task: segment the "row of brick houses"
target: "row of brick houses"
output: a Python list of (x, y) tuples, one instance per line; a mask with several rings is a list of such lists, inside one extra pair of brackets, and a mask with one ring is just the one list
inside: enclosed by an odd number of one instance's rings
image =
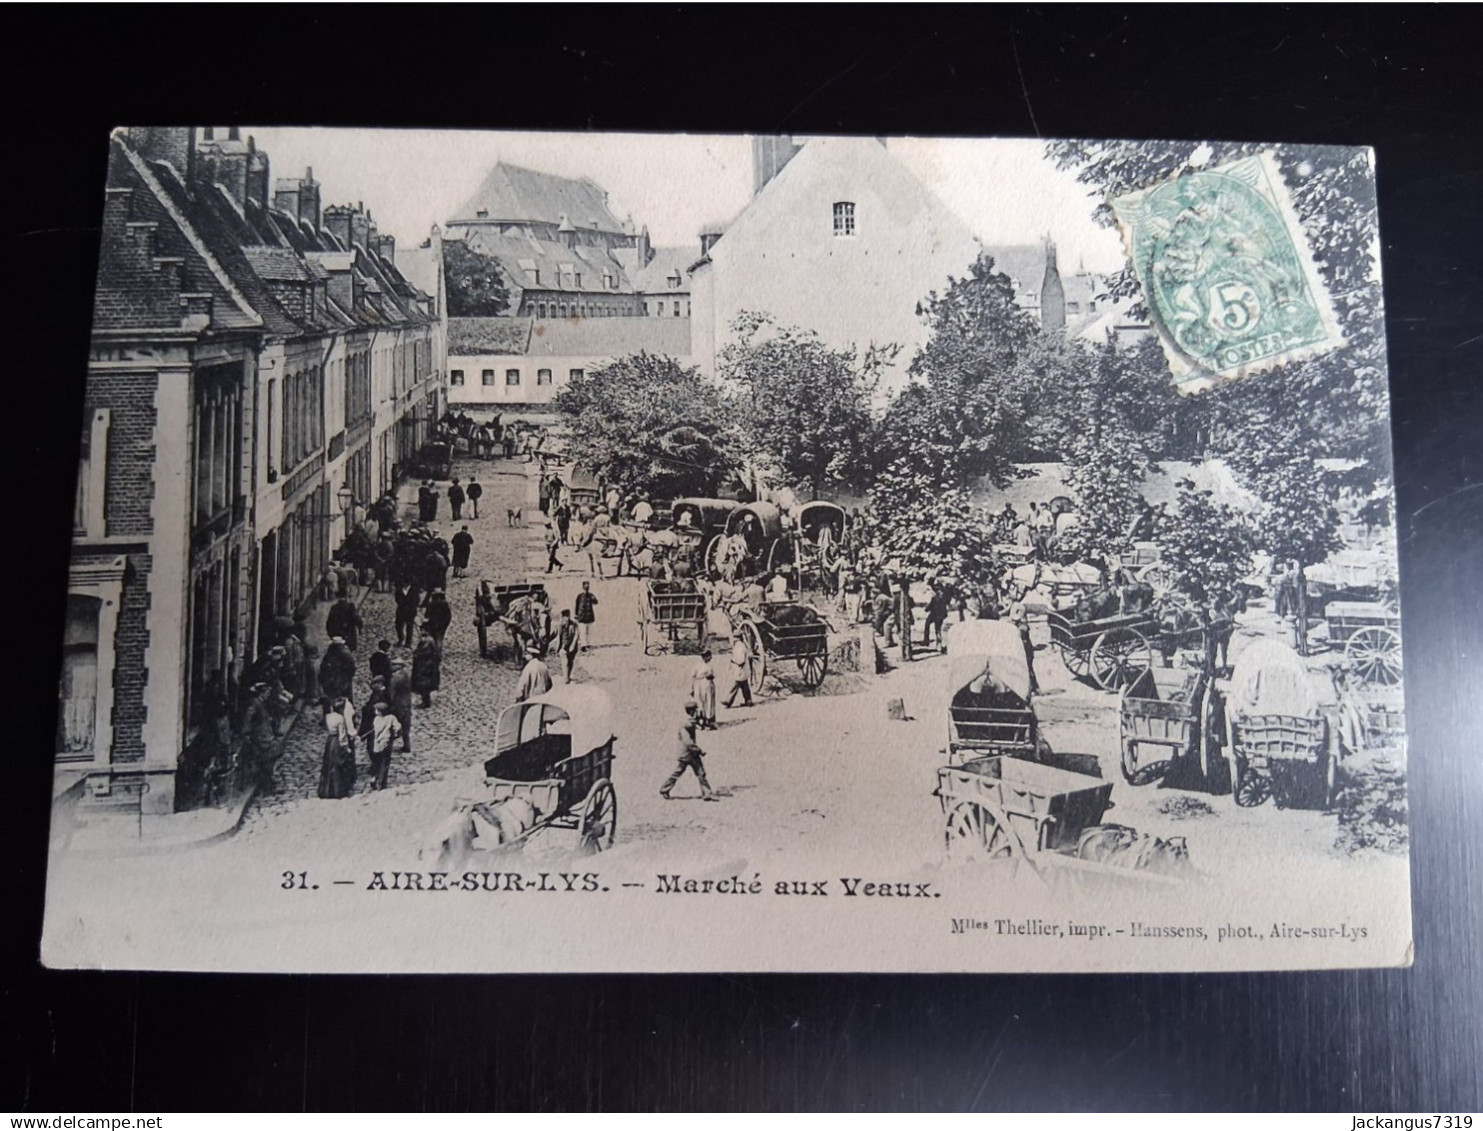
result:
[(267, 155), (233, 129), (150, 127), (118, 130), (111, 141), (74, 529), (57, 742), (58, 771), (86, 779), (86, 794), (164, 814), (177, 808), (177, 778), (216, 703), (234, 699), (243, 674), (264, 647), (270, 622), (307, 604), (332, 552), (367, 505), (395, 485), (447, 409), (445, 307), (437, 241), (400, 253), (360, 204), (323, 207), (314, 174), (271, 182)]

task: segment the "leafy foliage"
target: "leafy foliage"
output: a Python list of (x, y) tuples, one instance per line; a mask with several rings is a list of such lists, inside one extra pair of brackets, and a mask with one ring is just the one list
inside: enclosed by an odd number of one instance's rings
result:
[(1162, 560), (1173, 566), (1180, 579), (1181, 588), (1192, 596), (1208, 594), (1216, 587), (1223, 569), (1228, 578), (1241, 578), (1250, 572), (1254, 545), (1254, 532), (1247, 516), (1235, 508), (1214, 502), (1213, 492), (1198, 489), (1189, 479), (1177, 483), (1177, 512), (1165, 517), (1155, 535), (1162, 547)]
[(1104, 436), (1100, 441), (1085, 438), (1073, 447), (1065, 482), (1076, 499), (1078, 523), (1056, 540), (1059, 556), (1106, 566), (1108, 556), (1123, 556), (1131, 547), (1130, 533), (1144, 506), (1141, 490), (1149, 465), (1135, 446), (1111, 442)]
[[(1331, 296), (1346, 344), (1330, 354), (1222, 385), (1192, 398), (1193, 407), (1205, 416), (1213, 454), (1303, 452), (1312, 455), (1365, 459), (1374, 483), (1391, 475), (1378, 261), (1378, 229), (1373, 174), (1366, 151), (1337, 147), (1278, 145), (1274, 154), (1317, 266)], [(1093, 215), (1106, 226), (1115, 223), (1108, 200), (1190, 169), (1192, 160), (1215, 166), (1272, 147), (1247, 143), (1055, 141), (1047, 144), (1048, 155), (1061, 169), (1076, 170), (1078, 180), (1098, 190), (1102, 198)], [(1111, 282), (1111, 295), (1139, 298), (1137, 280), (1130, 265)]]
[(598, 472), (624, 492), (649, 491), (661, 497), (711, 496), (737, 464), (737, 444), (724, 401), (716, 387), (703, 379), (697, 369), (681, 367), (675, 359), (643, 352), (622, 357), (572, 380), (557, 393), (554, 406), (565, 417), (571, 433), (568, 449), (575, 463)]
[(929, 294), (917, 308), (931, 331), (929, 339), (910, 364), (909, 373), (920, 381), (904, 390), (888, 408), (874, 444), (878, 469), (905, 460), (923, 471), (939, 487), (958, 488), (985, 474), (999, 485), (1014, 477), (1014, 462), (1032, 454), (1025, 426), (1051, 373), (1034, 318), (1017, 306), (1009, 278), (995, 270), (992, 257), (982, 254), (964, 278), (950, 279), (946, 292)]
[(961, 589), (996, 581), (1000, 568), (992, 545), (990, 517), (973, 505), (965, 489), (940, 489), (928, 473), (903, 459), (883, 470), (876, 480), (872, 500), (874, 530), (870, 532), (889, 560), (895, 560), (908, 578), (933, 579)]
[(1262, 500), (1256, 523), (1258, 543), (1280, 560), (1295, 560), (1305, 567), (1320, 562), (1343, 545), (1338, 534), (1339, 514), (1333, 498), (1333, 491), (1322, 471), (1309, 459), (1295, 456), (1266, 461), (1248, 468), (1253, 487)]
[(770, 315), (747, 312), (733, 322), (734, 339), (720, 352), (719, 374), (737, 388), (730, 400), (753, 463), (773, 478), (818, 492), (860, 484), (868, 474), (871, 425), (870, 402), (883, 371), (897, 353), (897, 346), (839, 349), (829, 348), (815, 332), (776, 324)]
[(505, 286), (497, 260), (470, 247), (462, 241), (450, 241), (443, 245), (444, 269), (448, 293), (448, 312), (451, 317), (493, 317), (504, 313), (509, 304), (509, 293)]

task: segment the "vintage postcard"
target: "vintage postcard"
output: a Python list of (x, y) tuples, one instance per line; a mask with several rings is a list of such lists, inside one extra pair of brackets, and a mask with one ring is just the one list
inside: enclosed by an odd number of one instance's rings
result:
[(1411, 962), (1403, 675), (1373, 154), (1365, 149), (1244, 143), (490, 133), (244, 127), (121, 127), (111, 136), (93, 325), (59, 688), (44, 960), (50, 967), (317, 972), (842, 971), (1170, 971), (1392, 966)]

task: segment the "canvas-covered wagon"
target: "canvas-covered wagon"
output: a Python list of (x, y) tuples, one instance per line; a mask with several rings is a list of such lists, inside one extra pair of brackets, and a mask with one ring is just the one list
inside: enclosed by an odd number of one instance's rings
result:
[(1295, 800), (1327, 807), (1334, 795), (1339, 752), (1336, 730), (1330, 724), (1314, 681), (1295, 652), (1281, 641), (1266, 639), (1253, 642), (1237, 657), (1226, 702), (1226, 747), (1232, 791), (1238, 806), (1255, 806), (1270, 797), (1281, 807)]
[(967, 759), (997, 754), (1034, 758), (1037, 750), (1038, 729), (1030, 698), (1030, 670), (1019, 631), (1009, 622), (981, 620), (956, 624), (947, 637), (949, 702), (948, 715), (949, 733), (947, 750), (950, 765), (960, 765)]
[(781, 509), (775, 503), (760, 501), (737, 506), (728, 516), (722, 536), (712, 540), (705, 557), (707, 567), (727, 579), (755, 576), (792, 565), (792, 552), (785, 528)]
[(671, 506), (669, 531), (676, 537), (679, 547), (696, 563), (710, 563), (712, 543), (725, 533), (728, 519), (739, 505), (735, 500), (692, 497), (675, 501)]
[(440, 868), (456, 872), (475, 854), (515, 850), (542, 831), (555, 828), (574, 831), (579, 852), (599, 852), (613, 846), (617, 824), (617, 799), (611, 778), (614, 748), (611, 701), (603, 690), (583, 684), (554, 688), (545, 695), (510, 705), (501, 713), (495, 731), (495, 754), (484, 763), (484, 794), (479, 798), (457, 798), (452, 813), (437, 827), (424, 846), (423, 855)]
[(816, 500), (799, 506), (792, 515), (795, 544), (793, 557), (798, 576), (798, 584), (801, 588), (809, 578), (821, 579), (837, 570), (841, 561), (846, 521), (845, 509), (834, 502)]

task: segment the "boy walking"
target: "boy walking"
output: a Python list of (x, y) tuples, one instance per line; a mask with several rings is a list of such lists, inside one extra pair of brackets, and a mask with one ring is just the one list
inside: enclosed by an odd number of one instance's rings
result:
[(382, 790), (387, 784), (390, 762), (395, 742), (402, 734), (402, 727), (396, 716), (391, 713), (388, 703), (378, 699), (374, 704), (374, 718), (372, 723), (371, 752), (372, 790)]

